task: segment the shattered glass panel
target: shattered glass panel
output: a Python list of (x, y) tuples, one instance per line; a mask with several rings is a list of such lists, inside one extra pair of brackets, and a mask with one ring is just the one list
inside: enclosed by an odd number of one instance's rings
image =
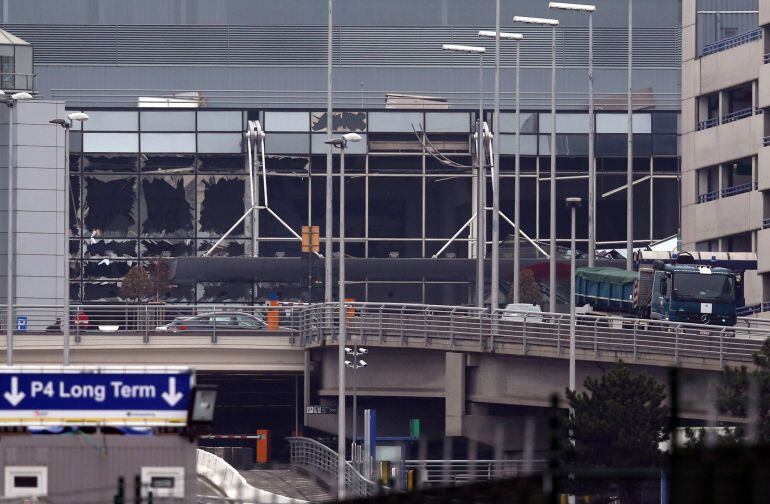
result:
[(121, 261), (115, 260), (103, 259), (99, 261), (95, 260), (87, 261), (83, 261), (83, 278), (86, 280), (122, 280), (132, 266), (136, 264), (136, 261)]
[(195, 196), (195, 177), (191, 175), (169, 175), (161, 176), (142, 177), (141, 184), (140, 212), (141, 218), (140, 232), (142, 236), (165, 237), (192, 237), (195, 230), (194, 220)]
[(170, 292), (165, 297), (166, 302), (173, 303), (190, 303), (195, 302), (196, 298), (195, 289), (195, 284), (172, 284)]
[(77, 303), (81, 301), (81, 286), (80, 282), (70, 282), (70, 299), (72, 303)]
[(70, 273), (70, 279), (76, 280), (81, 278), (81, 261), (69, 261)]
[(265, 163), (269, 174), (273, 172), (292, 173), (307, 173), (310, 161), (308, 157), (290, 156), (266, 156)]
[(141, 253), (142, 257), (176, 257), (191, 256), (195, 255), (194, 244), (194, 240), (150, 240), (146, 239), (140, 241), (141, 249)]
[(145, 173), (192, 173), (195, 166), (195, 156), (190, 154), (141, 154), (140, 161), (141, 171)]
[[(332, 128), (334, 132), (365, 132), (367, 128), (367, 112), (332, 112)], [(314, 132), (326, 132), (326, 126), (327, 120), (325, 111), (313, 112), (311, 115), (311, 130)]]
[[(292, 241), (267, 241), (259, 243), (259, 254), (263, 257), (300, 257), (303, 255), (301, 251), (301, 242), (297, 240)], [(346, 253), (349, 252), (346, 248)]]
[[(268, 189), (270, 208), (291, 228), (297, 233), (301, 233), (302, 224), (307, 224), (307, 178), (291, 176), (273, 176), (268, 178)], [(265, 211), (259, 211), (260, 218), (259, 235), (263, 237), (287, 237), (291, 236), (290, 232), (272, 215)], [(351, 217), (356, 218), (352, 213)]]
[(120, 284), (116, 282), (85, 282), (82, 284), (83, 292), (83, 302), (92, 302), (96, 301), (107, 302), (112, 301), (114, 302), (121, 301), (120, 295)]
[(126, 155), (106, 154), (85, 154), (83, 157), (83, 172), (129, 173), (133, 173), (137, 171), (137, 154)]
[(197, 296), (198, 302), (209, 303), (222, 303), (226, 302), (241, 303), (247, 303), (252, 301), (252, 285), (248, 283), (211, 283), (199, 283), (197, 287)]
[(137, 177), (123, 176), (94, 175), (82, 177), (84, 181), (83, 196), (84, 203), (83, 214), (84, 227), (83, 236), (120, 237), (137, 236), (137, 210), (136, 206)]
[[(223, 241), (211, 255), (213, 257), (232, 257), (251, 256), (251, 242), (246, 240), (230, 240), (228, 239)], [(197, 253), (198, 256), (202, 256), (215, 244), (217, 240), (198, 240)]]
[(137, 257), (137, 240), (95, 240), (85, 239), (83, 242), (85, 258), (133, 258)]
[[(197, 190), (199, 237), (222, 236), (243, 216), (250, 203), (247, 203), (247, 178), (238, 176), (210, 176), (198, 178)], [(248, 231), (250, 219), (246, 218), (237, 225), (230, 236), (235, 237), (243, 237), (248, 235)]]
[(199, 164), (199, 172), (245, 173), (247, 172), (246, 164), (247, 162), (247, 155), (243, 154), (201, 154), (198, 156)]
[(73, 172), (77, 172), (81, 171), (81, 155), (79, 154), (71, 154), (70, 156), (70, 160), (69, 171), (75, 173)]
[(80, 210), (81, 198), (80, 194), (81, 178), (79, 175), (70, 176), (70, 197), (69, 201), (70, 207), (69, 218), (70, 232), (71, 236), (80, 236), (81, 230), (81, 219)]
[(69, 254), (71, 258), (80, 258), (82, 250), (81, 249), (81, 240), (77, 239), (69, 239)]

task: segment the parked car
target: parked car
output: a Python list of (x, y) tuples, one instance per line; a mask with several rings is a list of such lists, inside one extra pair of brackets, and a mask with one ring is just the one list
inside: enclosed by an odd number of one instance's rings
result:
[(510, 321), (522, 322), (526, 320), (528, 322), (543, 322), (542, 311), (540, 306), (526, 303), (510, 303), (512, 304), (507, 304), (502, 313), (501, 320)]
[(212, 312), (186, 317), (178, 317), (168, 324), (156, 327), (156, 331), (163, 332), (203, 331), (207, 332), (212, 331), (262, 331), (267, 329), (267, 324), (263, 321), (261, 317), (251, 314), (242, 312)]

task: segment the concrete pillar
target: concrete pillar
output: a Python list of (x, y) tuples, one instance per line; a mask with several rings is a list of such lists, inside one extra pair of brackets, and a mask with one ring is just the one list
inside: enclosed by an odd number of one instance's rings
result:
[(445, 436), (462, 436), (462, 425), (463, 417), (466, 412), (465, 403), (466, 387), (465, 358), (464, 354), (455, 352), (447, 352), (445, 356)]

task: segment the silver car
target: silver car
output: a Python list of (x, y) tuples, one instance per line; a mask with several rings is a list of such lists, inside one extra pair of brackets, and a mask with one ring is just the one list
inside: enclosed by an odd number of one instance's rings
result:
[(186, 317), (178, 317), (168, 324), (156, 327), (156, 331), (163, 332), (201, 332), (224, 331), (251, 332), (249, 331), (263, 331), (267, 329), (267, 324), (258, 316), (252, 314), (241, 312), (212, 312)]

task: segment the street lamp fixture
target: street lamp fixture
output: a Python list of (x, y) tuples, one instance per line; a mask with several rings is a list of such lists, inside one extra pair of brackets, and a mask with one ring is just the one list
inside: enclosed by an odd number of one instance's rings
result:
[[(500, 32), (500, 39), (508, 39), (519, 40), (523, 39), (523, 35), (518, 33)], [(493, 38), (497, 35), (495, 31), (487, 30), (481, 30), (478, 32), (478, 36), (483, 37), (488, 37)]]
[(485, 218), (486, 206), (485, 200), (486, 196), (486, 180), (484, 167), (483, 148), (484, 135), (483, 130), (483, 57), (486, 51), (485, 47), (451, 44), (443, 44), (442, 50), (479, 55), (479, 106), (476, 135), (475, 136), (477, 155), (476, 216), (476, 305), (480, 308), (484, 308), (484, 259), (486, 248)]
[(350, 132), (339, 137), (327, 139), (324, 143), (340, 149), (340, 180), (339, 203), (339, 251), (338, 260), (339, 264), (338, 271), (339, 280), (338, 295), (339, 299), (338, 348), (338, 466), (339, 475), (338, 482), (339, 487), (338, 491), (340, 495), (344, 497), (344, 479), (346, 446), (345, 421), (345, 355), (346, 323), (347, 316), (345, 308), (345, 180), (345, 151), (349, 142), (358, 142), (363, 139), (358, 133)]
[(550, 195), (549, 208), (550, 212), (549, 229), (549, 311), (553, 313), (556, 309), (556, 181), (556, 61), (556, 27), (560, 24), (557, 19), (514, 16), (512, 21), (522, 23), (543, 26), (550, 26), (552, 30), (551, 51), (551, 121), (550, 144)]
[(65, 131), (64, 168), (64, 207), (63, 212), (64, 228), (63, 268), (64, 276), (63, 307), (62, 327), (63, 339), (63, 366), (69, 366), (70, 340), (70, 294), (69, 287), (70, 281), (69, 258), (69, 233), (70, 229), (69, 216), (70, 188), (69, 161), (70, 156), (69, 131), (76, 120), (82, 123), (89, 119), (88, 114), (81, 112), (74, 112), (67, 115), (68, 120), (60, 118), (56, 118), (49, 121), (50, 123), (61, 126)]
[(571, 210), (571, 241), (570, 270), (570, 322), (569, 365), (569, 390), (574, 391), (576, 384), (575, 369), (576, 365), (575, 360), (575, 328), (576, 320), (575, 297), (575, 263), (576, 249), (575, 245), (576, 223), (576, 210), (582, 203), (581, 197), (567, 197), (566, 204)]
[(549, 8), (553, 9), (568, 10), (586, 12), (595, 12), (596, 8), (594, 5), (584, 4), (578, 4), (558, 2), (549, 2)]

